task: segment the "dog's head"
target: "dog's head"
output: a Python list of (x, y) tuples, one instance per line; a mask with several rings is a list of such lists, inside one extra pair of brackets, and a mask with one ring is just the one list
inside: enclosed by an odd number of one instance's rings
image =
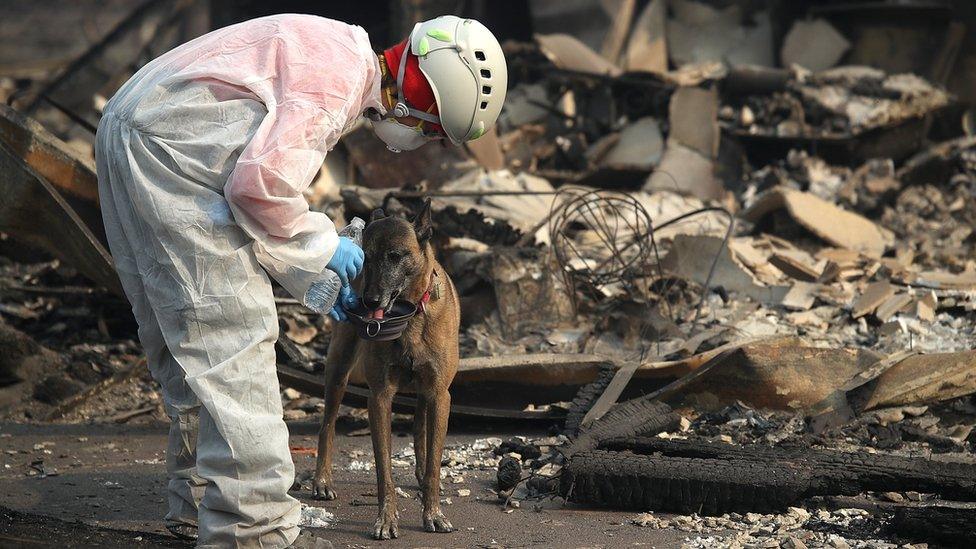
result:
[(362, 294), (364, 303), (369, 310), (388, 309), (399, 296), (415, 285), (415, 281), (426, 272), (429, 243), (433, 232), (431, 218), (430, 201), (428, 198), (419, 214), (412, 222), (400, 217), (387, 216), (380, 208), (374, 211), (363, 235), (363, 248), (365, 255), (365, 264)]

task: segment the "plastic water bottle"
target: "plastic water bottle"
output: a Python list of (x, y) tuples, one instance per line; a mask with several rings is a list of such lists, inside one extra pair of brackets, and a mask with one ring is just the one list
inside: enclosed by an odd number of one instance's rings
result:
[(347, 226), (342, 229), (338, 234), (348, 238), (360, 246), (362, 246), (362, 237), (365, 226), (364, 220), (358, 217), (354, 217)]
[[(341, 282), (339, 277), (333, 272), (327, 270), (321, 274), (321, 278), (310, 285), (304, 296), (303, 302), (306, 307), (313, 311), (323, 314), (327, 313), (335, 303), (339, 296)], [(349, 224), (338, 233), (341, 237), (347, 237), (358, 245), (362, 246), (362, 238), (365, 222), (360, 218), (354, 217)]]

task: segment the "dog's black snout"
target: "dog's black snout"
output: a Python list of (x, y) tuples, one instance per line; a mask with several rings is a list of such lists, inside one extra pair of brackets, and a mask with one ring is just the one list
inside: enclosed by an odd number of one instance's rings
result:
[(364, 297), (363, 302), (365, 306), (369, 309), (377, 309), (380, 305), (380, 300), (370, 297)]

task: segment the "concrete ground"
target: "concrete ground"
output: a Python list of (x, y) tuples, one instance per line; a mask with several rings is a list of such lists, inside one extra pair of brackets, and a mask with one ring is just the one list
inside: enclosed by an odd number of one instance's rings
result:
[[(0, 423), (0, 547), (86, 546), (113, 547), (152, 547), (181, 546), (167, 537), (161, 519), (165, 513), (165, 426), (157, 423), (141, 425), (32, 425)], [(557, 500), (539, 505), (524, 501), (522, 507), (506, 514), (490, 489), (494, 483), (494, 471), (465, 471), (463, 484), (445, 484), (445, 495), (453, 501), (443, 509), (458, 531), (450, 534), (427, 534), (421, 528), (419, 500), (401, 498), (400, 539), (380, 543), (369, 536), (376, 513), (374, 472), (366, 470), (350, 470), (351, 454), (360, 462), (372, 462), (369, 436), (350, 436), (347, 428), (339, 437), (336, 459), (337, 500), (328, 502), (313, 501), (306, 490), (294, 494), (305, 503), (325, 508), (337, 518), (331, 528), (319, 531), (339, 547), (677, 547), (688, 534), (679, 531), (642, 529), (629, 523), (633, 513), (581, 509)], [(298, 474), (313, 470), (317, 426), (311, 422), (291, 423), (293, 453)], [(485, 436), (544, 435), (544, 431), (499, 434), (479, 426), (479, 432), (451, 432), (448, 444), (469, 444)], [(396, 484), (412, 495), (418, 489), (411, 468), (394, 468)], [(406, 432), (395, 433), (394, 450), (404, 448), (412, 440)], [(470, 496), (458, 497), (457, 489), (470, 489)]]

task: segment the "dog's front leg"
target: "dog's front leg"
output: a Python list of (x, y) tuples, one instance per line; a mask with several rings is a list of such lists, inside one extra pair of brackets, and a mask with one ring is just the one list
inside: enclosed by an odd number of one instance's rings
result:
[(379, 514), (374, 526), (373, 537), (377, 539), (389, 539), (398, 537), (398, 514), (396, 504), (396, 496), (391, 471), (391, 440), (392, 402), (395, 392), (394, 388), (387, 386), (377, 391), (372, 391), (368, 401), (369, 420), (374, 454), (377, 483), (377, 491)]
[(332, 460), (334, 449), (335, 428), (340, 406), (347, 384), (353, 360), (349, 356), (346, 361), (327, 365), (326, 372), (326, 389), (324, 401), (325, 407), (322, 423), (319, 434), (318, 449), (315, 473), (313, 481), (313, 497), (317, 499), (331, 500), (336, 499), (332, 474)]
[(440, 475), (442, 455), (448, 424), (451, 397), (446, 387), (436, 389), (433, 395), (427, 397), (426, 408), (426, 424), (427, 437), (426, 468), (422, 489), (423, 497), (423, 524), (426, 531), (431, 532), (451, 532), (455, 529), (443, 514), (440, 508)]
[(416, 408), (414, 414), (414, 441), (415, 463), (415, 475), (418, 483), (418, 487), (422, 493), (424, 486), (424, 479), (426, 475), (427, 457), (427, 421), (426, 416), (427, 412), (426, 399), (419, 393), (416, 398)]
[(325, 385), (324, 402), (325, 408), (319, 434), (318, 449), (315, 473), (313, 480), (313, 498), (331, 500), (336, 498), (332, 474), (332, 459), (334, 451), (335, 426), (341, 403), (351, 371), (354, 367), (357, 348), (357, 336), (350, 326), (336, 326), (330, 345), (325, 367)]

